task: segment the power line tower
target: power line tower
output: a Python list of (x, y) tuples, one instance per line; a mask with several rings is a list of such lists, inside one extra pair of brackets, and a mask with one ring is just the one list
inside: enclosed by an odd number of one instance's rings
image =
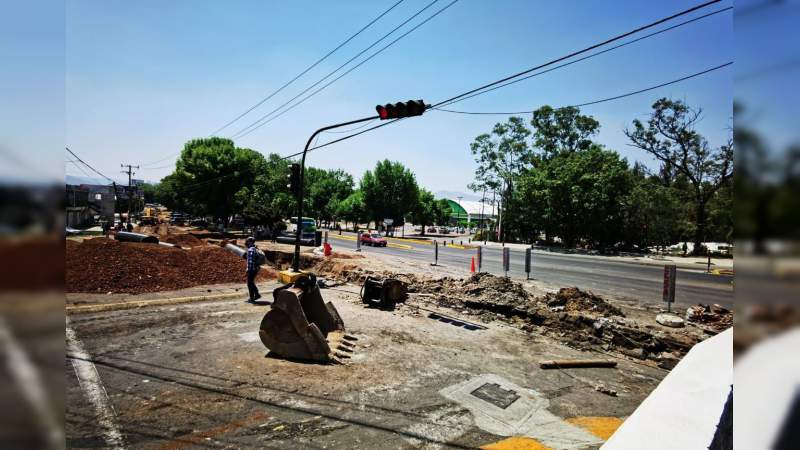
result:
[(138, 165), (135, 166), (130, 164), (121, 164), (122, 169), (127, 167), (127, 169), (120, 172), (128, 175), (128, 185), (126, 189), (128, 200), (128, 224), (131, 220), (132, 194), (132, 177), (135, 173), (132, 169), (139, 169)]

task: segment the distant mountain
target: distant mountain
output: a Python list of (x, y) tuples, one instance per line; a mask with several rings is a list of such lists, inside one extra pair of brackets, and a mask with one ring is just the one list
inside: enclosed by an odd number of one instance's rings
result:
[(77, 176), (66, 174), (65, 179), (66, 184), (77, 185), (84, 184), (101, 185), (110, 184), (110, 182), (103, 178), (95, 178), (83, 176)]
[(456, 200), (460, 197), (462, 197), (462, 200), (473, 201), (480, 201), (480, 195), (476, 195), (475, 193), (469, 193), (454, 191), (450, 191), (442, 190), (434, 193), (435, 198), (446, 198)]
[[(102, 185), (107, 185), (112, 183), (104, 178), (97, 178), (91, 177), (70, 175), (65, 175), (65, 180), (66, 184), (77, 185), (83, 184)], [(115, 180), (118, 185), (127, 185), (127, 179), (123, 180)], [(153, 184), (155, 183), (151, 181), (145, 180), (148, 183)]]

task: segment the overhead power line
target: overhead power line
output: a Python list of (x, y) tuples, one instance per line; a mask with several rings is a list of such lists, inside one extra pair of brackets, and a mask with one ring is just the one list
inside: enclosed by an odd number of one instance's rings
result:
[[(684, 81), (693, 78), (724, 68), (734, 63), (731, 61), (702, 71), (667, 82), (646, 88), (611, 97), (568, 106), (569, 107), (582, 107), (615, 100), (639, 94)], [(461, 114), (476, 115), (504, 115), (527, 114), (535, 112), (533, 111), (497, 112), (485, 112), (467, 111), (453, 110), (442, 108), (433, 108), (433, 109), (444, 112)]]
[[(264, 125), (266, 120), (271, 116), (285, 107), (330, 77), (388, 37), (439, 1), (440, 0), (433, 0), (421, 9), (350, 59), (289, 100), (240, 130), (232, 135), (231, 138), (238, 138), (248, 134)], [(345, 74), (351, 72), (354, 68), (359, 66), (387, 48), (410, 33), (410, 30), (380, 50), (367, 58), (354, 67), (347, 71)], [(449, 7), (458, 0), (454, 0), (453, 2), (430, 17), (420, 24), (414, 27), (411, 32)], [(314, 95), (340, 78), (341, 76), (314, 92), (309, 97)], [(303, 99), (300, 103), (304, 102), (308, 97)]]
[(640, 32), (685, 15), (704, 8), (722, 1), (723, 0), (711, 0), (701, 4), (635, 29), (600, 42), (558, 58), (496, 81), (491, 82), (445, 100), (433, 105), (433, 107), (440, 107), (461, 98), (519, 77), (543, 68), (571, 58)]
[(337, 46), (297, 75), (293, 78), (265, 97), (245, 111), (221, 127), (212, 132), (211, 135), (214, 135), (223, 130), (243, 117), (270, 99), (311, 70), (352, 40), (403, 2), (405, 0), (399, 0), (368, 23)]
[(64, 148), (78, 161), (90, 169), (97, 174), (104, 178), (113, 183), (115, 183), (115, 181), (107, 176), (103, 174), (90, 165), (84, 161), (71, 150), (67, 147)]
[(466, 96), (450, 102), (442, 106), (448, 106), (504, 87), (530, 79), (582, 61), (607, 53), (666, 32), (670, 31), (720, 13), (732, 10), (734, 7), (726, 7), (685, 21), (662, 29), (597, 52), (563, 63), (547, 69), (532, 73), (524, 77), (515, 79)]
[[(587, 52), (602, 46), (619, 40), (631, 35), (659, 25), (671, 20), (720, 2), (722, 0), (712, 0), (643, 26), (593, 45), (581, 50), (576, 51), (564, 56), (516, 74), (487, 84), (437, 103), (430, 107), (431, 109), (439, 107), (464, 97), (535, 71), (570, 58)], [(366, 129), (323, 144), (309, 149), (308, 151), (316, 150), (351, 138), (396, 122), (404, 119), (397, 119), (374, 126)], [(283, 160), (301, 155), (302, 151), (284, 157)]]

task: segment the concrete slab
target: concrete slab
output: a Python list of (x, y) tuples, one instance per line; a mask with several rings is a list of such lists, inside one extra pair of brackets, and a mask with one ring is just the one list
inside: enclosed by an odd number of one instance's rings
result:
[[(568, 449), (581, 448), (594, 444), (601, 444), (603, 441), (585, 430), (569, 423), (548, 411), (549, 401), (540, 393), (532, 389), (526, 389), (493, 374), (485, 374), (446, 388), (440, 391), (441, 395), (470, 410), (477, 426), (486, 431), (499, 436), (525, 436), (533, 438), (553, 449)], [(510, 401), (489, 401), (481, 395), (475, 395), (488, 386), (496, 386), (507, 393), (513, 393), (514, 397), (506, 396)]]

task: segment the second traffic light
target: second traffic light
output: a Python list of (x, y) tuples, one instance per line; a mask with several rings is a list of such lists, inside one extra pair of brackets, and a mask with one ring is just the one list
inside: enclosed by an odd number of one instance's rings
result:
[(406, 117), (419, 116), (423, 114), (426, 108), (426, 106), (423, 100), (410, 100), (406, 102), (400, 102), (393, 104), (379, 105), (375, 106), (381, 120), (392, 119), (397, 119)]
[(300, 176), (301, 168), (299, 164), (293, 163), (290, 167), (289, 182), (287, 186), (292, 194), (296, 197), (299, 197), (300, 193)]

